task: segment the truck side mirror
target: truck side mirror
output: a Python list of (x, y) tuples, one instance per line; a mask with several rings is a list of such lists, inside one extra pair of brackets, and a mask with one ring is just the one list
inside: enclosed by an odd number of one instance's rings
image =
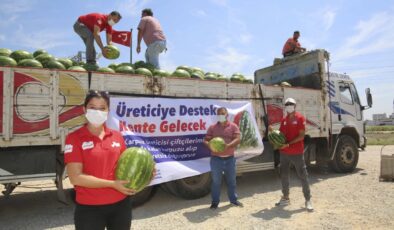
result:
[(372, 100), (372, 96), (370, 90), (370, 88), (366, 88), (365, 93), (366, 91), (367, 103), (369, 108), (371, 108), (373, 103)]

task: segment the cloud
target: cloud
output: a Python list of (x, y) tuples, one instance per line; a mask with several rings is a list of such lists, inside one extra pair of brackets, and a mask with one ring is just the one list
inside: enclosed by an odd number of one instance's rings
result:
[(12, 0), (2, 0), (1, 6), (0, 9), (0, 14), (5, 15), (13, 15), (23, 13), (29, 11), (33, 8), (34, 4), (35, 1), (27, 0), (18, 0), (20, 1)]
[(214, 71), (225, 74), (230, 75), (235, 72), (239, 72), (251, 59), (250, 55), (242, 52), (232, 47), (228, 47), (218, 52), (212, 52), (207, 55), (205, 59), (207, 71)]
[(140, 16), (141, 12), (141, 10), (152, 0), (128, 0), (118, 4), (116, 8), (120, 11), (123, 12), (122, 15), (127, 16), (133, 17)]
[(394, 14), (387, 12), (382, 12), (372, 16), (371, 18), (365, 21), (360, 21), (355, 27), (356, 33), (346, 39), (345, 44), (339, 48), (335, 55), (336, 61), (344, 59), (348, 59), (353, 57), (372, 54), (387, 52), (388, 51), (393, 52), (394, 46), (393, 39), (394, 41)]
[(330, 29), (334, 23), (336, 15), (336, 14), (335, 10), (329, 9), (327, 9), (323, 11), (321, 15), (322, 15), (322, 17), (324, 28), (326, 31)]

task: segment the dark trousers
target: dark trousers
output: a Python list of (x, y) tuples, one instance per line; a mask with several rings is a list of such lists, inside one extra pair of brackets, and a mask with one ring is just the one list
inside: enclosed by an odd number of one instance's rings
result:
[(128, 197), (123, 200), (113, 204), (105, 205), (83, 205), (77, 204), (75, 210), (74, 216), (75, 228), (77, 230), (103, 230), (106, 228), (109, 230), (129, 230), (131, 227), (132, 211), (131, 199)]
[(95, 64), (96, 62), (96, 52), (94, 44), (94, 36), (92, 32), (86, 25), (77, 21), (74, 25), (73, 27), (75, 32), (80, 36), (84, 43), (86, 47), (86, 62), (91, 64)]
[(282, 187), (282, 192), (284, 197), (289, 197), (289, 184), (290, 164), (291, 162), (294, 166), (296, 170), (298, 176), (301, 181), (302, 185), (303, 193), (306, 200), (310, 200), (311, 196), (309, 183), (308, 180), (308, 174), (306, 169), (306, 165), (304, 160), (304, 156), (303, 154), (291, 155), (281, 153), (280, 156), (280, 171)]

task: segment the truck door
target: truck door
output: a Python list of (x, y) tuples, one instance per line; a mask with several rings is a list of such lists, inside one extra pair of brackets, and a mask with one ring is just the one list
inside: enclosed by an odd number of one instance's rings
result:
[(362, 113), (361, 104), (356, 88), (354, 84), (352, 83), (350, 84), (350, 88), (353, 98), (354, 98), (355, 106), (356, 118), (358, 121), (362, 121), (363, 119)]
[(340, 108), (338, 116), (338, 120), (344, 122), (342, 121), (346, 121), (353, 120), (349, 117), (355, 118), (357, 117), (356, 113), (354, 96), (352, 95), (351, 88), (349, 83), (342, 82), (338, 82), (339, 86), (340, 98)]

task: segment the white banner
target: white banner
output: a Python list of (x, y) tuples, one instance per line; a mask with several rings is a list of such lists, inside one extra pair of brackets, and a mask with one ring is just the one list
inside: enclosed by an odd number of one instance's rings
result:
[(238, 161), (247, 159), (258, 155), (263, 152), (263, 148), (262, 139), (259, 132), (251, 103), (247, 101), (227, 101), (221, 100), (187, 99), (147, 98), (112, 97), (111, 100), (110, 116), (107, 122), (108, 127), (120, 131), (124, 137), (127, 147), (131, 147), (136, 146), (145, 148), (151, 152), (156, 162), (157, 175), (152, 182), (151, 185), (179, 179), (197, 175), (210, 171), (209, 159), (210, 155), (209, 149), (203, 144), (203, 140), (210, 125), (217, 123), (217, 108), (222, 107), (227, 107), (229, 114), (229, 120), (239, 126), (241, 133), (241, 142), (236, 151), (235, 155)]

